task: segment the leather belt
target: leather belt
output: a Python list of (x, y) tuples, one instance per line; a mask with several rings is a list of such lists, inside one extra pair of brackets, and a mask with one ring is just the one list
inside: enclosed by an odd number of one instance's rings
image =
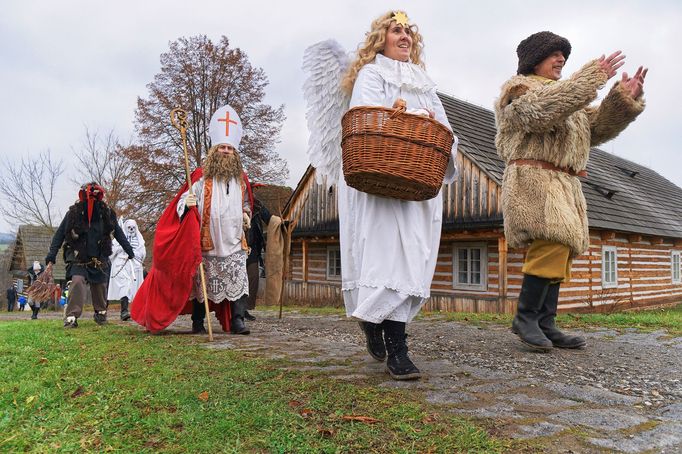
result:
[(577, 172), (567, 167), (559, 167), (549, 162), (540, 160), (526, 159), (516, 159), (509, 162), (509, 164), (523, 165), (528, 166), (565, 173), (575, 177), (587, 177), (587, 170), (582, 170)]

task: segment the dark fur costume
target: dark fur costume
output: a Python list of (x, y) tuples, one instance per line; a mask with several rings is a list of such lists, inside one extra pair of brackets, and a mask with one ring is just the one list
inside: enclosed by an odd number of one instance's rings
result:
[(104, 202), (96, 201), (93, 213), (93, 218), (88, 226), (86, 202), (78, 202), (70, 207), (66, 217), (66, 226), (64, 242), (66, 243), (65, 254), (65, 260), (69, 261), (66, 257), (68, 248), (74, 254), (74, 258), (78, 258), (86, 261), (88, 256), (95, 256), (92, 254), (88, 254), (87, 245), (87, 232), (92, 228), (100, 228), (98, 224), (101, 220), (101, 234), (98, 240), (99, 250), (96, 256), (100, 258), (109, 257), (112, 252), (112, 237), (116, 224), (116, 218), (111, 209)]
[(76, 275), (84, 276), (89, 283), (103, 283), (108, 282), (109, 258), (112, 252), (112, 234), (130, 257), (134, 257), (134, 253), (123, 232), (116, 222), (116, 214), (103, 201), (96, 201), (92, 213), (92, 219), (88, 223), (87, 202), (80, 201), (70, 207), (54, 236), (45, 262), (55, 263), (58, 250), (64, 243), (64, 260), (67, 264), (66, 268), (67, 280)]

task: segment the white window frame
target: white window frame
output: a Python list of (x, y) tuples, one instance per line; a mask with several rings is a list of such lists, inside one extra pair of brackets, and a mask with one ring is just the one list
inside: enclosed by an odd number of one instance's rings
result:
[(682, 262), (681, 251), (677, 250), (671, 250), (671, 276), (673, 284), (678, 284), (682, 283)]
[[(326, 263), (326, 276), (327, 280), (341, 280), (341, 267), (340, 246), (327, 246)], [(336, 269), (336, 263), (334, 263), (334, 269), (332, 269), (332, 265), (331, 261), (336, 259), (331, 256), (335, 252), (338, 258), (338, 269)], [(338, 273), (335, 272), (338, 271)]]
[[(602, 271), (601, 275), (602, 283), (602, 288), (618, 288), (618, 254), (616, 246), (602, 246)], [(607, 270), (607, 256), (613, 253), (613, 263), (609, 263), (608, 266), (609, 269)], [(613, 275), (614, 279), (613, 281), (608, 279), (611, 276), (607, 276), (607, 271)], [(611, 264), (613, 268), (611, 271)]]
[[(488, 263), (487, 252), (488, 244), (484, 242), (462, 242), (453, 244), (452, 254), (453, 260), (453, 267), (452, 288), (460, 290), (481, 291), (487, 291), (488, 284), (487, 279)], [(464, 283), (459, 283), (459, 249), (468, 249), (467, 260), (469, 269), (467, 271), (467, 280), (471, 281), (470, 266), (471, 255), (470, 252), (473, 249), (480, 249), (480, 273), (481, 275), (480, 284)]]

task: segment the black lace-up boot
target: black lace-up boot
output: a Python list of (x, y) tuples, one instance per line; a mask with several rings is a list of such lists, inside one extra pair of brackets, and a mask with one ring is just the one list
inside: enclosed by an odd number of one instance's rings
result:
[(406, 323), (386, 320), (382, 323), (384, 331), (385, 344), (387, 352), (387, 357), (386, 370), (394, 380), (409, 380), (421, 378), (421, 374), (419, 370), (410, 359), (408, 355), (408, 349), (406, 341), (407, 336), (405, 332)]
[(371, 357), (378, 361), (384, 361), (386, 358), (386, 348), (384, 342), (382, 324), (377, 324), (365, 321), (360, 321), (359, 324), (366, 337), (366, 344), (367, 350)]
[(579, 336), (565, 334), (556, 327), (555, 320), (557, 313), (558, 301), (559, 297), (560, 283), (550, 284), (546, 298), (542, 309), (540, 313), (539, 326), (547, 338), (552, 342), (553, 346), (557, 348), (576, 349), (584, 347), (586, 343), (585, 339)]
[(552, 346), (552, 342), (548, 339), (539, 327), (539, 320), (541, 311), (549, 289), (550, 280), (531, 275), (525, 274), (518, 302), (517, 312), (512, 324), (512, 332), (518, 335), (523, 343), (536, 350), (545, 351), (551, 350)]

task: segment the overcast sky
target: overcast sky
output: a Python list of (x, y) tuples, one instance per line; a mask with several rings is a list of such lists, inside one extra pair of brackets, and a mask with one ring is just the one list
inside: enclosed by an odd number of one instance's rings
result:
[[(515, 48), (522, 39), (537, 31), (548, 30), (568, 38), (574, 48), (563, 73), (565, 78), (590, 59), (621, 49), (627, 56), (624, 70), (632, 74), (640, 63), (650, 68), (645, 85), (646, 109), (639, 119), (615, 140), (600, 148), (655, 170), (682, 187), (679, 152), (682, 123), (679, 112), (682, 103), (680, 49), (682, 37), (682, 1), (569, 1), (407, 1), (349, 0), (341, 2), (305, 1), (233, 1), (119, 0), (112, 2), (93, 0), (3, 0), (0, 18), (0, 125), (2, 160), (18, 161), (23, 156), (35, 156), (48, 149), (68, 165), (60, 187), (58, 204), (62, 212), (76, 197), (77, 186), (70, 182), (73, 149), (83, 142), (85, 127), (103, 133), (113, 129), (122, 140), (133, 137), (134, 112), (137, 96), (148, 97), (146, 86), (160, 70), (159, 57), (179, 37), (203, 34), (217, 42), (222, 34), (229, 38), (231, 46), (243, 49), (254, 66), (263, 68), (270, 81), (265, 102), (276, 106), (284, 103), (286, 118), (277, 151), (288, 161), (290, 172), (289, 186), (295, 186), (308, 164), (306, 154), (307, 133), (301, 88), (303, 81), (301, 64), (304, 48), (329, 37), (338, 40), (349, 52), (356, 49), (374, 18), (391, 9), (404, 9), (424, 36), (426, 68), (441, 91), (490, 109), (502, 83), (516, 71)], [(0, 232), (12, 229), (6, 219), (0, 219)]]

